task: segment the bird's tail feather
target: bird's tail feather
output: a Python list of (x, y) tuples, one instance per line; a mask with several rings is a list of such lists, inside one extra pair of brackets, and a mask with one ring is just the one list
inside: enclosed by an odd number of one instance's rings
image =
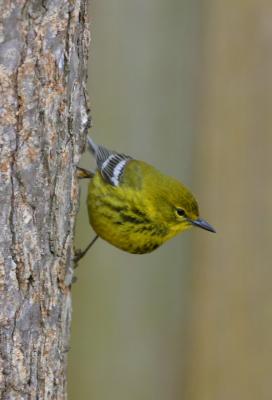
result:
[(95, 144), (93, 140), (92, 140), (90, 136), (87, 136), (88, 147), (91, 153), (95, 156), (96, 156), (98, 152), (99, 146)]

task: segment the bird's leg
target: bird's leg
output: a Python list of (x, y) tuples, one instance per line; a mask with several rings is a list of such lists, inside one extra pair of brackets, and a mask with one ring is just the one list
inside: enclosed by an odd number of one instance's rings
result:
[(77, 168), (76, 175), (77, 173), (77, 178), (80, 179), (85, 179), (85, 178), (89, 179), (93, 178), (93, 177), (95, 173), (96, 172), (90, 171), (80, 167), (75, 167)]
[(96, 241), (97, 240), (99, 236), (97, 234), (92, 241), (89, 244), (83, 251), (79, 250), (76, 250), (75, 253), (74, 261), (75, 265), (75, 269), (77, 266), (77, 262), (78, 264), (79, 260), (83, 258)]
[[(78, 250), (75, 251), (74, 264), (75, 262), (75, 269), (77, 266), (77, 264), (81, 258), (83, 258), (85, 255), (95, 242), (97, 240), (98, 236), (96, 235), (89, 245), (88, 245), (84, 251)], [(95, 174), (95, 172), (87, 170), (83, 168), (79, 167), (77, 167), (76, 174), (78, 179), (83, 179), (87, 178), (88, 179), (92, 179)]]

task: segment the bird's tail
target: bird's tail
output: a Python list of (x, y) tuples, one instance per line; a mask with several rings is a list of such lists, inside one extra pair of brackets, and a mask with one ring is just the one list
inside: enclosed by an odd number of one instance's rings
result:
[(99, 168), (102, 166), (103, 162), (107, 160), (114, 152), (111, 151), (105, 148), (104, 146), (98, 145), (92, 140), (90, 136), (87, 136), (88, 146), (89, 150), (93, 155), (95, 158), (97, 165), (98, 169)]
[(99, 146), (95, 144), (95, 143), (91, 138), (90, 136), (87, 136), (88, 147), (91, 153), (96, 157), (98, 153), (99, 147)]

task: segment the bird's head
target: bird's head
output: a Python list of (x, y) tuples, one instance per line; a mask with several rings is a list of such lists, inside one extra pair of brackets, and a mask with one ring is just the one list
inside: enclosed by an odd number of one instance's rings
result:
[(200, 218), (199, 213), (199, 209), (198, 204), (195, 198), (191, 192), (182, 184), (178, 181), (172, 179), (168, 180), (169, 186), (165, 193), (164, 198), (164, 214), (167, 219), (167, 223), (170, 228), (171, 233), (171, 237), (172, 236), (188, 229), (193, 226), (198, 227), (211, 232), (215, 232), (215, 229), (204, 219)]

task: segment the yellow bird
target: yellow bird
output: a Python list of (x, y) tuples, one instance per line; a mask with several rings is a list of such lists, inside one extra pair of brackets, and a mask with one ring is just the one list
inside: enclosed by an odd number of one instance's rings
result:
[(207, 222), (199, 217), (199, 210), (197, 202), (193, 195), (184, 185), (174, 178), (165, 175), (146, 162), (133, 159), (132, 157), (109, 150), (102, 146), (95, 144), (92, 139), (88, 136), (88, 147), (96, 160), (97, 170), (93, 173), (88, 190), (87, 204), (90, 223), (97, 235), (87, 248), (80, 256), (84, 255), (98, 237), (121, 249), (130, 253), (142, 254), (151, 252), (173, 237), (193, 226), (205, 229), (211, 232), (215, 232), (214, 228)]

